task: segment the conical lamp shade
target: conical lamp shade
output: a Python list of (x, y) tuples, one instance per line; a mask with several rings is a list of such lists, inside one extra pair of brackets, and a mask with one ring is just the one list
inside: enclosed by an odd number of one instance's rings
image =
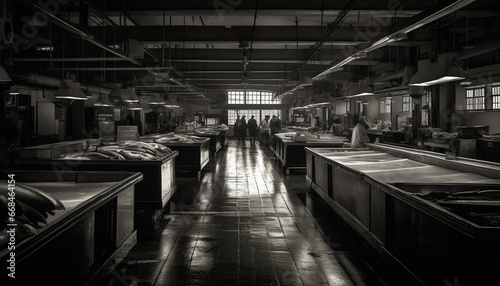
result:
[(151, 97), (149, 101), (149, 104), (154, 105), (159, 105), (164, 104), (166, 103), (164, 99), (158, 93), (154, 93)]
[(10, 87), (9, 94), (12, 95), (16, 95), (20, 94), (20, 92), (18, 88), (14, 85)]
[(133, 103), (126, 102), (127, 109), (130, 110), (141, 110), (142, 108), (138, 102), (131, 102)]
[(107, 95), (103, 94), (99, 94), (98, 98), (97, 99), (94, 103), (94, 106), (101, 107), (108, 107), (113, 106), (112, 102), (109, 99)]
[(10, 82), (12, 81), (10, 77), (6, 71), (1, 65), (0, 67), (0, 83), (5, 83)]
[(125, 94), (123, 95), (123, 99), (125, 102), (134, 103), (138, 103), (139, 101), (139, 99), (135, 91), (135, 88), (133, 87), (129, 87), (128, 89), (127, 87)]
[(74, 82), (70, 79), (64, 79), (61, 83), (60, 87), (59, 88), (56, 92), (54, 96), (56, 98), (61, 99), (82, 100), (87, 100), (87, 97), (83, 92), (80, 87), (80, 84)]
[(461, 67), (457, 65), (455, 53), (443, 53), (438, 56), (438, 62), (430, 62), (429, 60), (425, 60), (419, 61), (418, 65), (418, 69), (417, 73), (413, 76), (408, 86), (429, 86), (437, 84), (462, 80), (466, 78), (466, 74)]

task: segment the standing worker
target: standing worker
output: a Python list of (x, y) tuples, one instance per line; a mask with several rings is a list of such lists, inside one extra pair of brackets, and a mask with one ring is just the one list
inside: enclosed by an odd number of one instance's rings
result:
[(273, 115), (273, 117), (270, 121), (269, 125), (271, 130), (271, 136), (272, 136), (281, 130), (281, 120), (275, 115)]
[(255, 141), (257, 134), (257, 123), (253, 115), (250, 117), (252, 118), (248, 120), (248, 128), (250, 139), (250, 143), (251, 145), (255, 145)]
[(358, 122), (353, 129), (351, 140), (351, 148), (360, 148), (365, 147), (365, 143), (369, 143), (371, 141), (370, 140), (367, 133), (367, 129), (369, 128), (370, 124), (370, 120), (367, 116), (362, 116), (359, 120)]
[(240, 127), (239, 132), (240, 138), (243, 143), (245, 142), (245, 139), (247, 131), (247, 124), (244, 114), (241, 118), (240, 123)]
[(234, 124), (234, 137), (235, 137), (239, 139), (239, 132), (241, 120), (240, 121), (240, 117), (238, 114), (237, 119)]
[(270, 137), (269, 132), (269, 120), (270, 116), (269, 115), (265, 115), (265, 118), (260, 122), (259, 139), (260, 143), (267, 144), (268, 144), (267, 139), (268, 141)]

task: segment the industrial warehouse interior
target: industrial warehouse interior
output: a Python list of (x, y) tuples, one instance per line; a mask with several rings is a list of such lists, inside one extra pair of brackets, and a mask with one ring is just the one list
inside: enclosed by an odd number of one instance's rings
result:
[(500, 5), (494, 0), (377, 0), (303, 1), (215, 0), (211, 1), (49, 0), (1, 0), (0, 5), (0, 163), (0, 243), (1, 285), (25, 285), (35, 278), (42, 284), (67, 285), (495, 285), (500, 247)]

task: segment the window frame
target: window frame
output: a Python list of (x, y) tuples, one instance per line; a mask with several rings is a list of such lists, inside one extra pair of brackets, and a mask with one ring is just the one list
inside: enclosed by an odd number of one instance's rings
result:
[(486, 95), (486, 90), (485, 86), (478, 86), (474, 87), (470, 87), (466, 88), (466, 93), (465, 100), (466, 110), (468, 111), (485, 110), (486, 106), (486, 101), (485, 103)]
[(492, 107), (492, 109), (496, 110), (500, 110), (500, 85), (492, 85), (491, 88)]
[(408, 95), (403, 95), (402, 100), (402, 111), (405, 112), (410, 112), (411, 110), (411, 97)]
[(227, 102), (229, 105), (236, 104), (247, 104), (262, 105), (281, 104), (281, 99), (273, 99), (274, 95), (271, 91), (249, 90), (227, 90)]

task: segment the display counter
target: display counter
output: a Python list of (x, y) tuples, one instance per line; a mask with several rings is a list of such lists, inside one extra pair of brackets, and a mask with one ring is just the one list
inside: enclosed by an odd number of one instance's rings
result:
[(210, 149), (210, 154), (214, 157), (216, 157), (217, 152), (222, 148), (222, 142), (221, 135), (219, 131), (206, 131), (204, 132), (187, 133), (187, 135), (189, 135), (201, 137), (205, 137), (210, 139), (209, 145)]
[(174, 138), (181, 138), (181, 140), (161, 140), (164, 139), (168, 139), (169, 135), (155, 135), (142, 137), (144, 142), (156, 142), (178, 152), (178, 156), (175, 161), (175, 175), (179, 177), (182, 176), (196, 176), (200, 179), (201, 173), (209, 161), (210, 159), (210, 138), (202, 138), (195, 140), (189, 140), (190, 136), (176, 134)]
[(500, 163), (500, 139), (491, 139), (481, 138), (476, 140), (476, 146), (477, 158), (481, 160), (485, 160), (493, 162)]
[[(137, 172), (83, 172), (35, 171), (11, 171), (15, 176), (16, 184), (38, 189), (60, 201), (64, 207), (55, 211), (52, 215), (48, 215), (46, 225), (41, 226), (34, 234), (21, 240), (20, 231), (16, 234), (15, 249), (4, 248), (0, 250), (1, 265), (0, 278), (2, 285), (30, 285), (34, 284), (49, 285), (85, 285), (109, 275), (137, 242), (137, 234), (134, 224), (134, 192), (136, 184), (142, 180), (142, 174)], [(7, 262), (14, 252), (15, 263)], [(8, 276), (14, 270), (15, 280)], [(7, 268), (14, 265), (15, 269)]]
[(206, 128), (201, 128), (201, 131), (208, 131), (219, 132), (219, 140), (221, 144), (221, 147), (222, 149), (226, 147), (228, 142), (228, 134), (229, 128), (215, 127), (204, 127)]
[(368, 144), (368, 150), (339, 152), (333, 148), (306, 148), (307, 164), (307, 179), (313, 189), (380, 254), (386, 263), (412, 275), (417, 284), (438, 285), (444, 281), (458, 279), (461, 285), (488, 285), (496, 280), (497, 263), (492, 263), (500, 254), (500, 165), (461, 157), (456, 160), (446, 160), (444, 155), (432, 152), (387, 146), (383, 144)]
[(344, 146), (344, 141), (348, 140), (344, 137), (327, 135), (323, 135), (319, 138), (311, 136), (306, 136), (303, 138), (307, 141), (298, 141), (286, 133), (277, 133), (271, 145), (271, 149), (276, 157), (278, 161), (283, 168), (286, 174), (290, 174), (290, 170), (306, 170), (306, 157), (304, 147), (333, 147), (340, 148)]
[(168, 202), (177, 188), (175, 180), (175, 162), (179, 152), (174, 150), (172, 152), (164, 156), (148, 160), (136, 160), (132, 159), (120, 160), (93, 158), (92, 159), (77, 157), (73, 159), (51, 158), (29, 158), (22, 156), (15, 159), (15, 168), (22, 170), (42, 170), (65, 171), (119, 171), (142, 172), (145, 178), (136, 186), (135, 203), (137, 214), (145, 214), (146, 219), (157, 220), (166, 207)]

